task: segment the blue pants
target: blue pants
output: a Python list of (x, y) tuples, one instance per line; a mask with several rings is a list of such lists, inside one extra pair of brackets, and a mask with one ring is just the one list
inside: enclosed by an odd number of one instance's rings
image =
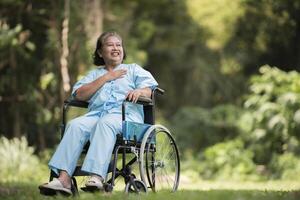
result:
[(76, 118), (70, 121), (67, 126), (63, 137), (54, 154), (49, 163), (49, 167), (58, 175), (60, 170), (65, 170), (71, 177), (75, 169), (77, 162), (84, 146), (89, 139), (90, 145), (82, 166), (82, 170), (92, 174), (96, 174), (106, 178), (107, 173), (112, 153), (116, 140), (116, 134), (121, 133), (122, 129), (122, 118), (121, 114), (107, 114), (103, 116), (93, 115), (92, 116), (86, 115)]

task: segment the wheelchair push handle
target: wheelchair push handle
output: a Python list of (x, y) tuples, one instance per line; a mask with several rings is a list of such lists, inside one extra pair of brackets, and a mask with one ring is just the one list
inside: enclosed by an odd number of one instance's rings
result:
[(166, 91), (161, 88), (157, 87), (153, 90), (154, 96), (157, 92), (157, 94), (163, 95), (165, 92)]

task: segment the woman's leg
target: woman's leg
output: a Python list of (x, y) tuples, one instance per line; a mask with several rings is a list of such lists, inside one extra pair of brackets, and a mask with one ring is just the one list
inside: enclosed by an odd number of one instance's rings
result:
[(93, 130), (99, 118), (98, 116), (81, 116), (70, 121), (67, 126), (63, 137), (49, 163), (49, 166), (57, 175), (67, 177), (64, 175), (69, 175), (69, 178), (73, 174), (79, 157), (81, 153), (84, 146), (89, 139), (91, 130)]
[(116, 140), (116, 134), (121, 133), (122, 129), (122, 118), (120, 114), (107, 114), (99, 119), (95, 128), (91, 133), (90, 138), (90, 146), (84, 161), (82, 168), (82, 170), (90, 173), (99, 175), (105, 179), (108, 169), (109, 164), (111, 159), (112, 153)]

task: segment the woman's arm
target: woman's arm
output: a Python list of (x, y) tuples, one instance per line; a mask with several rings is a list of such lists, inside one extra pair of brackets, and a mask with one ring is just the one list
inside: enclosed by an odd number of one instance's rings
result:
[(98, 78), (90, 83), (84, 85), (77, 89), (76, 92), (75, 99), (83, 101), (86, 101), (90, 99), (93, 94), (107, 82), (121, 77), (126, 74), (126, 70), (122, 70), (124, 69), (120, 70), (117, 70), (108, 72), (104, 75)]

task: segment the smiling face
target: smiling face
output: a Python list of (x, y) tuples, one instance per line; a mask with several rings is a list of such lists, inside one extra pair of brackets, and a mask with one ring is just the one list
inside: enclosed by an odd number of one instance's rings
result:
[(105, 39), (102, 47), (99, 53), (100, 57), (101, 57), (104, 59), (106, 67), (114, 67), (122, 63), (124, 55), (122, 44), (122, 40), (119, 38), (115, 36), (110, 36)]

